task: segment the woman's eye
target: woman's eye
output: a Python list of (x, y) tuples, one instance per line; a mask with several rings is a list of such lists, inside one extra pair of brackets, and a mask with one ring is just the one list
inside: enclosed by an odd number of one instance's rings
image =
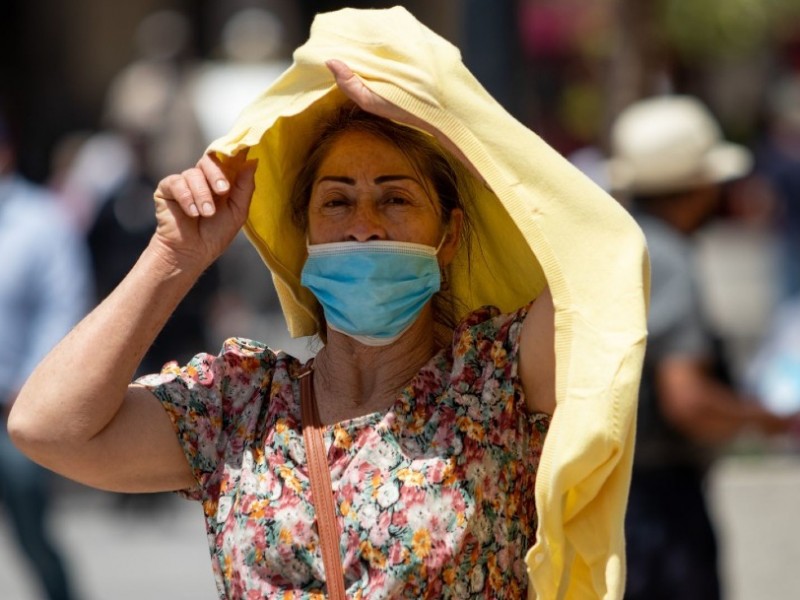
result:
[(348, 203), (347, 199), (343, 197), (330, 197), (332, 198), (325, 199), (322, 204), (323, 209), (333, 209), (345, 207)]
[(393, 195), (385, 198), (384, 202), (389, 205), (401, 206), (409, 204), (408, 198), (398, 195)]

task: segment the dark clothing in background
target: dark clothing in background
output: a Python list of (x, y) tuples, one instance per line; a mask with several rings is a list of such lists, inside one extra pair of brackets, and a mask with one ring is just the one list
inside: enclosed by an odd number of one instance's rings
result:
[[(104, 299), (123, 279), (147, 245), (155, 230), (156, 223), (151, 198), (157, 184), (145, 178), (131, 178), (120, 186), (103, 204), (88, 234), (88, 240), (93, 262), (98, 300)], [(136, 374), (159, 372), (165, 363), (175, 360), (180, 364), (184, 364), (197, 352), (210, 351), (207, 335), (207, 323), (209, 306), (218, 289), (219, 281), (217, 266), (212, 265), (199, 280), (175, 311), (147, 353)]]
[(668, 466), (652, 469), (634, 470), (626, 519), (626, 539), (628, 559), (628, 577), (625, 598), (631, 600), (713, 600), (720, 598), (720, 584), (717, 569), (718, 554), (716, 537), (707, 510), (703, 490), (704, 471), (688, 466)]
[(650, 313), (648, 319), (649, 335), (639, 399), (636, 449), (626, 523), (626, 538), (628, 571), (625, 600), (716, 600), (721, 594), (718, 573), (717, 542), (704, 497), (704, 480), (707, 468), (713, 456), (710, 451), (686, 438), (663, 417), (657, 392), (655, 376), (659, 363), (672, 356), (701, 359), (711, 357), (714, 350), (713, 341), (703, 321), (700, 298), (695, 279), (691, 241), (659, 219), (641, 214), (634, 214), (646, 237), (650, 254), (652, 279)]

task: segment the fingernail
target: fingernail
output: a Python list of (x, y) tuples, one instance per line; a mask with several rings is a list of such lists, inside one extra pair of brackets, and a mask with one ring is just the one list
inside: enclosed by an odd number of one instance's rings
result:
[(191, 204), (189, 208), (189, 212), (191, 216), (196, 217), (200, 214), (199, 213), (197, 206), (195, 204)]
[(202, 207), (203, 213), (204, 215), (208, 216), (212, 215), (214, 211), (214, 207), (211, 203), (205, 202)]
[(215, 184), (216, 185), (216, 189), (221, 192), (226, 191), (228, 187), (228, 182), (224, 179), (218, 179)]

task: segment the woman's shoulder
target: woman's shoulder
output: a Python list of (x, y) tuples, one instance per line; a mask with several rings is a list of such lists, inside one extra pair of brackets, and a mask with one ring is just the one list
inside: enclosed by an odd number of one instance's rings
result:
[(454, 330), (453, 339), (455, 344), (467, 338), (472, 340), (489, 339), (494, 340), (511, 326), (517, 323), (522, 324), (532, 302), (510, 312), (503, 312), (498, 307), (491, 305), (482, 306), (472, 311), (462, 318)]
[(186, 365), (182, 365), (175, 361), (165, 364), (160, 373), (140, 377), (138, 382), (151, 387), (164, 384), (177, 379), (188, 381), (192, 380), (208, 387), (213, 382), (236, 376), (236, 380), (242, 383), (253, 380), (264, 381), (267, 374), (287, 373), (291, 378), (303, 368), (303, 363), (297, 358), (281, 350), (276, 350), (262, 342), (243, 337), (230, 337), (223, 342), (221, 348), (217, 354), (202, 352), (193, 356)]
[(263, 342), (249, 338), (237, 336), (227, 338), (222, 344), (219, 356), (226, 355), (257, 359), (271, 364), (284, 363), (288, 364), (301, 363), (298, 358), (280, 349), (274, 348)]
[(263, 342), (243, 337), (232, 337), (225, 340), (218, 356), (214, 358), (223, 362), (227, 368), (249, 372), (258, 371), (262, 372), (267, 371), (274, 373), (285, 373), (293, 379), (304, 367), (304, 363), (296, 357), (282, 350), (273, 348)]

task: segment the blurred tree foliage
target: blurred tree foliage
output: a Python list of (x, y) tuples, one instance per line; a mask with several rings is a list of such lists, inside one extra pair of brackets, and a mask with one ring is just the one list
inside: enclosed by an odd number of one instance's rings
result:
[[(762, 87), (782, 69), (800, 68), (800, 0), (605, 0), (601, 2), (613, 17), (612, 34), (599, 34), (612, 42), (605, 47), (607, 55), (597, 57), (603, 76), (605, 113), (600, 138), (602, 145), (606, 145), (607, 128), (614, 117), (625, 106), (639, 98), (669, 91), (699, 94), (719, 112), (719, 116), (742, 135), (747, 135), (757, 123), (757, 113)], [(748, 76), (754, 85), (733, 100), (729, 96)]]
[(608, 127), (620, 110), (640, 97), (669, 92), (688, 93), (701, 96), (737, 136), (747, 137), (757, 124), (759, 106), (771, 78), (780, 76), (781, 69), (800, 69), (800, 0), (518, 0), (518, 23), (522, 52), (525, 57), (523, 119), (546, 137), (550, 143), (566, 153), (593, 140), (606, 148)]
[(800, 0), (662, 0), (660, 19), (668, 42), (686, 59), (734, 58), (738, 56), (746, 56), (781, 38), (784, 32), (788, 31), (787, 25), (795, 23), (800, 15)]

